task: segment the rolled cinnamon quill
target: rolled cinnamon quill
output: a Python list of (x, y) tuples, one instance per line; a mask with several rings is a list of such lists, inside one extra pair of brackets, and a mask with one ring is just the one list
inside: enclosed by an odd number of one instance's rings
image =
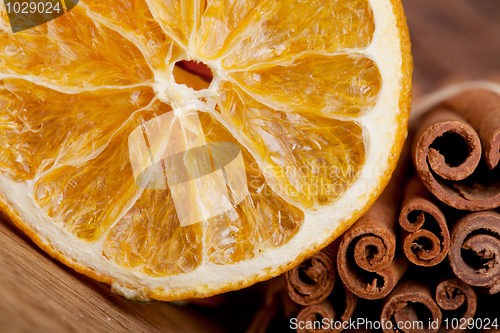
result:
[(445, 258), (448, 253), (450, 242), (450, 237), (448, 228), (444, 214), (438, 206), (435, 200), (422, 183), (419, 178), (415, 176), (408, 181), (405, 189), (403, 203), (399, 218), (399, 223), (404, 231), (402, 234), (402, 244), (404, 252), (409, 261), (416, 265), (423, 266), (433, 266), (439, 263)]
[[(438, 284), (436, 291), (436, 302), (441, 309), (451, 311), (449, 318), (451, 319), (456, 318), (460, 322), (464, 322), (468, 323), (469, 319), (473, 318), (477, 307), (477, 296), (473, 288), (461, 280), (452, 278), (454, 279), (447, 279)], [(454, 330), (453, 325), (447, 330), (443, 327), (441, 331), (449, 333), (455, 333), (462, 332), (465, 330), (459, 328), (464, 326), (462, 325), (456, 325)], [(463, 313), (457, 313), (461, 308)]]
[[(457, 209), (476, 211), (494, 208), (500, 206), (500, 187), (497, 183), (498, 172), (492, 171), (488, 174), (486, 166), (479, 163), (481, 159), (481, 143), (478, 135), (471, 125), (461, 116), (448, 109), (440, 108), (431, 112), (423, 119), (413, 142), (412, 156), (415, 168), (424, 184), (434, 196), (446, 204)], [(486, 182), (480, 183), (485, 178)]]
[[(331, 328), (329, 324), (330, 319), (335, 318), (335, 312), (329, 300), (325, 300), (321, 302), (321, 303), (309, 306), (302, 309), (297, 316), (297, 322), (303, 323), (296, 329), (297, 333), (331, 333)], [(327, 324), (323, 323), (323, 319), (327, 319)]]
[(487, 211), (468, 214), (459, 220), (454, 225), (451, 232), (451, 242), (449, 256), (450, 265), (455, 275), (460, 279), (470, 285), (475, 286), (483, 287), (484, 291), (490, 294), (494, 294), (500, 292), (500, 214), (494, 211)]
[(324, 250), (314, 255), (291, 270), (285, 273), (287, 290), (289, 295), (292, 300), (301, 305), (307, 306), (319, 303), (326, 299), (332, 291), (334, 286), (336, 273), (335, 270), (335, 265), (328, 251)]
[(397, 218), (396, 211), (398, 205), (393, 202), (391, 193), (384, 192), (364, 216), (359, 219), (342, 237), (337, 257), (337, 267), (339, 275), (348, 289), (357, 296), (367, 299), (378, 299), (387, 296), (397, 283), (408, 267), (408, 261), (402, 256), (395, 260), (396, 239), (395, 222)]
[[(328, 299), (318, 304), (306, 307), (301, 310), (297, 316), (297, 322), (301, 321), (305, 323), (310, 322), (309, 326), (313, 327), (312, 321), (318, 321), (318, 318), (326, 318), (328, 322), (329, 328), (323, 330), (324, 327), (319, 327), (306, 330), (297, 330), (297, 332), (319, 332), (338, 333), (342, 332), (344, 327), (348, 327), (349, 325), (343, 323), (349, 321), (353, 314), (356, 308), (358, 298), (353, 294), (343, 285), (341, 281), (338, 281), (332, 294)], [(342, 312), (341, 316), (337, 318), (337, 314)]]
[(367, 299), (378, 299), (387, 296), (397, 283), (408, 267), (407, 258), (400, 257), (394, 261), (396, 242), (396, 237), (393, 225), (395, 218), (395, 207), (386, 204), (379, 198), (366, 214), (361, 218), (344, 234), (339, 248), (337, 266), (340, 277), (348, 289), (357, 296)]
[(464, 92), (450, 99), (444, 103), (467, 120), (478, 133), (482, 143), (484, 159), (488, 167), (492, 169), (498, 165), (500, 160), (500, 95), (494, 92), (486, 90), (474, 90)]
[(408, 260), (402, 255), (395, 259), (398, 213), (401, 202), (401, 188), (405, 180), (409, 150), (406, 145), (401, 154), (399, 163), (390, 182), (382, 194), (367, 212), (346, 231), (342, 237), (337, 255), (337, 267), (340, 278), (351, 292), (359, 297), (367, 299), (379, 299), (388, 295), (397, 283), (408, 267)]
[(431, 291), (429, 287), (416, 281), (406, 280), (398, 285), (386, 299), (382, 310), (381, 321), (385, 322), (383, 329), (384, 333), (401, 332), (414, 333), (421, 332), (437, 332), (441, 325), (442, 319), (441, 311), (433, 299)]

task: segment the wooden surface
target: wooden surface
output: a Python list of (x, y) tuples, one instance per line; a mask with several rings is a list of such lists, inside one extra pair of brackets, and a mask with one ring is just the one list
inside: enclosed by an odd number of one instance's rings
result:
[[(231, 293), (220, 307), (180, 306), (159, 302), (148, 304), (131, 303), (110, 292), (109, 286), (91, 280), (75, 272), (47, 256), (8, 223), (1, 221), (0, 226), (0, 332), (215, 332), (242, 332), (248, 325), (256, 308), (255, 294), (261, 292), (258, 285), (246, 290)], [(500, 77), (500, 0), (402, 0), (408, 20), (414, 57), (414, 91), (416, 96), (430, 91), (449, 81), (460, 79), (480, 79)]]
[(164, 302), (155, 302), (148, 304), (128, 302), (122, 297), (111, 293), (109, 286), (102, 284), (75, 272), (54, 260), (41, 251), (28, 239), (8, 223), (1, 223), (0, 228), (0, 242), (1, 246), (0, 259), (0, 332), (123, 332), (127, 331), (138, 332), (222, 332), (208, 320), (186, 309)]
[(414, 72), (413, 79), (416, 95), (429, 92), (450, 81), (461, 80), (494, 79), (499, 81), (500, 75), (500, 0), (402, 0), (410, 32), (414, 62)]

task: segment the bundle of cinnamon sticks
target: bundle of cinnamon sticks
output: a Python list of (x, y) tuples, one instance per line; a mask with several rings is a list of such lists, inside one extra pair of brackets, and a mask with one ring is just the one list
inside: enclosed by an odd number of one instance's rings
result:
[[(500, 309), (486, 313), (489, 301), (500, 296), (500, 146), (500, 94), (489, 90), (466, 90), (437, 104), (413, 123), (408, 141), (392, 179), (385, 191), (365, 215), (361, 218), (338, 240), (286, 274), (286, 292), (297, 307), (290, 320), (297, 332), (339, 332), (345, 329), (361, 330), (360, 322), (367, 331), (400, 332), (457, 332), (481, 329), (470, 322), (485, 324), (489, 320), (491, 329), (500, 328)], [(419, 322), (423, 323), (423, 327), (398, 327), (397, 323)], [(377, 318), (375, 322), (369, 322), (364, 318)], [(328, 321), (332, 325), (317, 325)]]

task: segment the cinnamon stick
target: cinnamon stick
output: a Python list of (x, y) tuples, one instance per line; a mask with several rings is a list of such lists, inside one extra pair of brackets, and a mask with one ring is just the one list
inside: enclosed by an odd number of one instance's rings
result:
[[(385, 333), (394, 332), (420, 333), (425, 332), (437, 332), (441, 325), (442, 317), (441, 311), (434, 301), (432, 295), (430, 288), (428, 286), (412, 280), (406, 280), (398, 285), (387, 298), (382, 309), (381, 321), (389, 322), (393, 325), (388, 324), (384, 325), (383, 330)], [(431, 318), (424, 318), (425, 313), (431, 313)], [(428, 311), (422, 311), (424, 307)]]
[(487, 165), (491, 170), (499, 164), (500, 158), (500, 95), (494, 92), (487, 90), (473, 90), (464, 92), (446, 101), (445, 104), (466, 119), (478, 133), (482, 143), (484, 158)]
[(407, 145), (401, 154), (399, 165), (385, 190), (372, 206), (342, 237), (337, 256), (337, 268), (340, 277), (348, 289), (357, 296), (367, 299), (379, 299), (388, 295), (397, 283), (408, 267), (408, 262), (403, 255), (395, 259), (396, 241), (396, 228), (401, 198), (400, 192), (405, 179), (407, 167), (406, 161), (409, 154), (409, 149)]
[(297, 303), (302, 305), (307, 306), (319, 303), (326, 299), (333, 289), (336, 275), (334, 262), (330, 256), (326, 251), (321, 251), (291, 270), (285, 273), (287, 290), (291, 299)]
[(357, 296), (368, 299), (379, 299), (388, 295), (405, 272), (408, 265), (406, 258), (401, 257), (395, 260), (396, 237), (393, 222), (396, 218), (395, 206), (388, 205), (381, 199), (376, 201), (366, 214), (355, 223), (343, 236), (339, 249), (337, 266), (340, 277), (348, 289)]
[(329, 298), (331, 300), (335, 300), (333, 306), (336, 313), (342, 313), (341, 318), (335, 317), (331, 317), (336, 321), (340, 322), (338, 326), (336, 324), (330, 331), (330, 333), (339, 333), (343, 331), (343, 327), (347, 327), (349, 325), (340, 325), (340, 323), (348, 322), (352, 317), (357, 306), (358, 301), (358, 297), (351, 292), (346, 287), (340, 279), (336, 284), (332, 293)]
[(416, 132), (412, 152), (413, 163), (422, 181), (429, 191), (441, 201), (450, 206), (458, 209), (478, 211), (491, 208), (500, 205), (500, 191), (490, 186), (482, 186), (471, 180), (459, 182), (471, 176), (481, 160), (481, 143), (478, 135), (469, 123), (462, 117), (448, 109), (441, 108), (429, 113), (422, 121)]
[(413, 145), (412, 156), (415, 168), (426, 187), (441, 201), (448, 205), (457, 209), (475, 211), (490, 209), (500, 206), (500, 173), (496, 170), (489, 170), (485, 162), (481, 162), (481, 142), (478, 134), (465, 118), (451, 110), (443, 107), (431, 112), (423, 119), (417, 131)]
[[(477, 296), (473, 288), (461, 280), (452, 278), (454, 279), (447, 279), (438, 284), (436, 291), (436, 302), (441, 309), (452, 311), (451, 315), (449, 315), (449, 319), (457, 318), (461, 322), (465, 322), (459, 318), (463, 318), (467, 324), (469, 319), (474, 317), (477, 306)], [(441, 332), (454, 333), (463, 332), (464, 330), (459, 328), (464, 326), (462, 325), (456, 325), (455, 330), (452, 324), (448, 330), (442, 328)], [(464, 308), (462, 315), (456, 313), (459, 311), (453, 311), (461, 308)]]
[[(337, 253), (339, 245), (339, 241), (335, 241), (320, 252), (285, 274), (289, 299), (293, 298), (300, 304), (305, 302), (305, 299), (311, 299), (310, 295), (316, 293), (320, 296), (321, 302), (304, 307), (297, 316), (297, 320), (306, 322), (312, 318), (316, 320), (314, 315), (320, 316), (328, 314), (332, 316), (326, 318), (330, 321), (338, 321), (337, 328), (332, 327), (327, 332), (334, 333), (340, 333), (343, 329), (342, 323), (349, 320), (356, 309), (358, 298), (345, 287), (341, 280), (336, 278), (335, 263), (334, 259)], [(301, 293), (297, 290), (314, 290), (311, 294)], [(311, 332), (321, 332), (321, 330), (310, 329)], [(289, 311), (287, 317), (293, 316)], [(318, 282), (311, 284), (313, 279)], [(342, 315), (336, 318), (337, 313)]]
[(325, 300), (321, 302), (321, 303), (309, 306), (302, 309), (297, 316), (297, 321), (299, 322), (306, 323), (302, 327), (297, 328), (297, 333), (327, 333), (331, 332), (330, 328), (323, 325), (323, 318), (332, 319), (330, 318), (335, 318), (335, 312), (329, 300)]
[(402, 237), (402, 246), (405, 254), (409, 261), (416, 265), (423, 266), (433, 266), (439, 263), (445, 258), (448, 253), (450, 242), (450, 237), (448, 228), (444, 214), (438, 206), (435, 200), (422, 183), (418, 177), (413, 177), (407, 182), (405, 190), (402, 208), (399, 217), (399, 223), (404, 231)]
[(490, 294), (494, 294), (500, 292), (500, 214), (494, 211), (483, 211), (469, 214), (459, 219), (452, 229), (451, 234), (451, 242), (449, 256), (450, 265), (455, 275), (469, 285), (483, 287), (484, 291)]
[[(310, 322), (309, 326), (313, 326), (312, 322), (320, 320), (325, 317), (328, 321), (329, 328), (323, 331), (321, 327), (317, 329), (302, 330), (297, 330), (297, 332), (318, 332), (339, 333), (343, 331), (343, 327), (348, 327), (348, 324), (342, 324), (345, 322), (349, 322), (356, 308), (358, 298), (353, 294), (343, 285), (341, 281), (337, 281), (334, 291), (329, 298), (317, 304), (303, 308), (297, 316), (298, 322), (303, 321), (306, 327), (308, 321)], [(336, 315), (342, 312), (340, 318)], [(345, 303), (342, 306), (341, 303)]]

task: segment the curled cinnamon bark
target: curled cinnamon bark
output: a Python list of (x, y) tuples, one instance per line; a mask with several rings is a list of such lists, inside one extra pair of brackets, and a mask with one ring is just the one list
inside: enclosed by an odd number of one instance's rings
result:
[[(463, 317), (467, 323), (469, 318), (473, 318), (477, 307), (477, 296), (472, 287), (460, 280), (456, 279), (447, 279), (438, 284), (436, 291), (436, 302), (441, 309), (446, 310), (457, 310), (464, 307), (462, 315), (455, 313), (458, 311), (453, 311), (449, 318), (456, 318), (460, 321)], [(444, 332), (453, 333), (457, 333), (465, 330), (461, 329), (459, 324), (454, 330), (452, 326), (447, 330), (443, 330)]]
[(333, 318), (335, 318), (335, 312), (329, 300), (325, 300), (321, 302), (321, 303), (309, 306), (302, 309), (297, 316), (297, 322), (301, 323), (303, 324), (296, 329), (297, 333), (327, 333), (331, 332), (330, 325), (324, 325), (323, 319), (327, 319), (328, 321)]
[(484, 158), (487, 165), (491, 170), (499, 164), (500, 158), (500, 95), (488, 90), (473, 90), (462, 93), (444, 103), (458, 113), (468, 121), (478, 133), (482, 143)]
[(408, 263), (402, 256), (395, 261), (394, 257), (396, 244), (396, 237), (390, 222), (394, 217), (395, 213), (394, 208), (377, 201), (364, 216), (355, 223), (343, 236), (339, 249), (337, 266), (340, 277), (348, 289), (357, 296), (367, 299), (378, 299), (387, 296), (397, 283), (408, 267)]
[[(309, 320), (315, 313), (320, 317), (324, 314), (329, 314), (328, 322), (335, 321), (336, 326), (331, 326), (328, 332), (333, 333), (338, 333), (342, 331), (344, 327), (342, 323), (349, 320), (352, 316), (357, 306), (358, 297), (351, 293), (345, 286), (340, 279), (336, 278), (335, 264), (334, 259), (337, 253), (339, 245), (339, 241), (335, 241), (316, 255), (306, 260), (294, 270), (290, 271), (285, 275), (286, 281), (287, 298), (293, 303), (291, 296), (300, 302), (304, 304), (304, 297), (311, 298), (306, 295), (299, 293), (298, 289), (302, 290), (312, 288), (314, 292), (322, 295), (320, 303), (307, 306), (300, 311), (288, 311), (286, 317), (290, 318), (298, 313), (297, 320)], [(310, 283), (314, 277), (322, 276), (322, 278), (317, 278), (317, 283), (311, 285)], [(343, 314), (339, 317), (335, 317), (336, 314)], [(311, 329), (312, 332), (318, 332), (317, 330)], [(328, 298), (325, 301), (325, 294)]]
[(326, 299), (333, 289), (335, 281), (335, 264), (327, 251), (321, 251), (286, 273), (285, 274), (287, 290), (291, 299), (297, 303), (302, 305), (307, 306), (319, 303)]
[(423, 120), (416, 134), (413, 145), (412, 156), (416, 170), (425, 186), (441, 201), (450, 206), (458, 209), (475, 211), (489, 209), (500, 206), (500, 178), (500, 173), (488, 169), (484, 163), (479, 163), (481, 159), (481, 143), (478, 135), (472, 127), (463, 117), (447, 109), (441, 108), (429, 113)]
[(389, 294), (406, 270), (408, 263), (404, 256), (394, 260), (396, 244), (395, 224), (397, 204), (391, 203), (390, 196), (382, 195), (374, 204), (363, 217), (358, 220), (342, 237), (337, 257), (337, 266), (340, 277), (348, 289), (357, 296), (368, 299), (377, 299), (382, 298)]
[(408, 267), (408, 262), (403, 255), (395, 259), (396, 239), (396, 227), (398, 216), (397, 212), (401, 202), (401, 188), (405, 179), (407, 167), (406, 161), (410, 151), (407, 145), (401, 154), (400, 162), (390, 182), (382, 194), (371, 207), (342, 237), (337, 255), (337, 267), (340, 278), (351, 292), (359, 297), (367, 299), (379, 299), (388, 295), (397, 283)]
[(406, 280), (398, 285), (387, 298), (384, 304), (381, 316), (381, 321), (387, 322), (383, 327), (384, 333), (395, 332), (405, 332), (409, 333), (426, 332), (437, 332), (441, 325), (442, 317), (441, 311), (434, 301), (429, 287), (425, 285), (415, 281)]
[[(322, 330), (323, 327), (319, 327), (311, 329), (297, 330), (297, 332), (319, 332), (338, 333), (342, 332), (344, 327), (348, 327), (348, 325), (343, 323), (349, 321), (353, 314), (357, 304), (358, 298), (353, 294), (343, 285), (341, 281), (337, 281), (336, 288), (329, 299), (317, 304), (303, 308), (297, 316), (297, 322), (303, 321), (306, 327), (309, 320), (309, 327), (313, 326), (313, 321), (317, 321), (326, 318), (329, 326), (328, 329)], [(336, 317), (339, 312), (343, 312), (340, 318)], [(333, 306), (330, 300), (335, 300)], [(345, 300), (345, 302), (339, 301), (341, 300)]]
[(445, 258), (448, 253), (450, 242), (450, 237), (448, 228), (444, 214), (418, 177), (414, 177), (407, 182), (404, 197), (402, 209), (399, 216), (399, 223), (404, 230), (402, 237), (403, 251), (410, 262), (420, 266), (433, 266), (439, 263)]
[(460, 219), (453, 227), (451, 233), (451, 242), (449, 256), (450, 265), (455, 275), (463, 281), (470, 285), (483, 287), (486, 292), (490, 294), (494, 294), (500, 291), (500, 214), (494, 211), (486, 211), (469, 214)]
[[(339, 333), (343, 331), (343, 327), (347, 327), (347, 325), (340, 325), (341, 323), (348, 322), (353, 315), (357, 305), (358, 297), (348, 290), (343, 283), (339, 280), (335, 287), (330, 299), (336, 300), (333, 305), (337, 313), (343, 313), (339, 318), (333, 318), (337, 322), (331, 330), (330, 333)], [(344, 302), (340, 301), (344, 299)]]

